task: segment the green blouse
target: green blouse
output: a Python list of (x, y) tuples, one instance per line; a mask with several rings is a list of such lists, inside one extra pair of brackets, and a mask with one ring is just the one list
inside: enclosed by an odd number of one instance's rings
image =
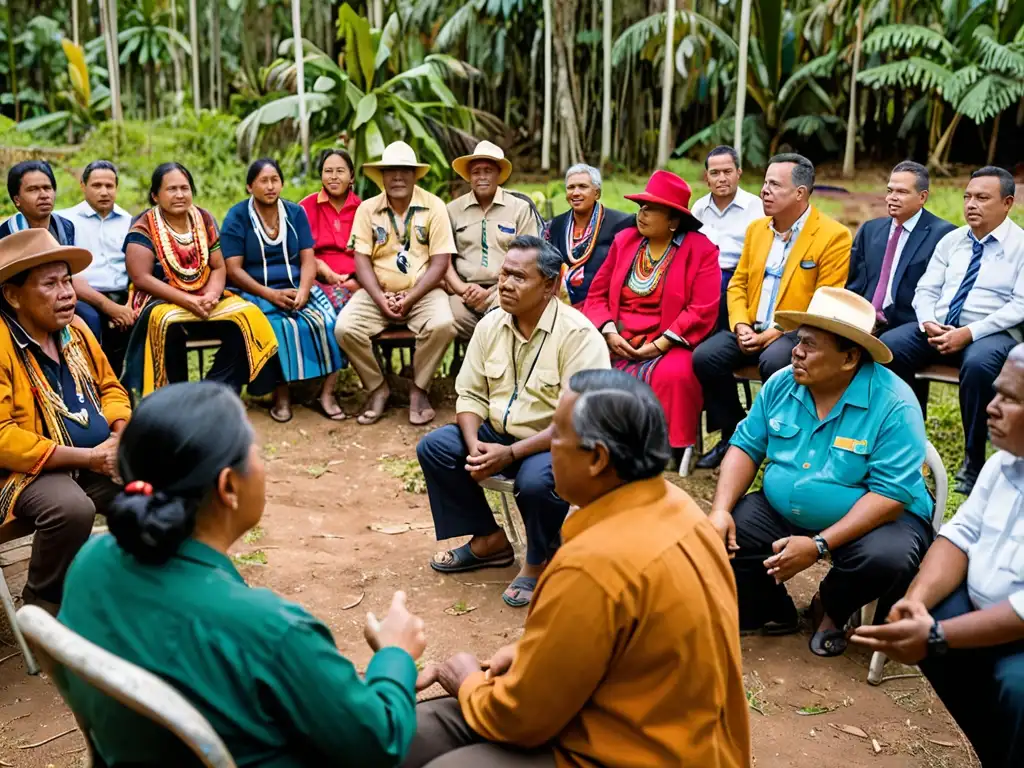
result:
[[(90, 641), (155, 674), (174, 686), (210, 721), (240, 767), (283, 768), (348, 764), (364, 766), (397, 766), (403, 759), (415, 732), (415, 662), (405, 651), (390, 646), (375, 654), (362, 680), (351, 663), (338, 652), (328, 628), (300, 607), (265, 589), (248, 587), (226, 556), (195, 540), (186, 541), (175, 556), (163, 566), (146, 566), (121, 550), (111, 535), (100, 535), (89, 541), (76, 557), (68, 573), (59, 621)], [(158, 760), (165, 765), (194, 765), (175, 738), (67, 673), (57, 682), (73, 709), (89, 725), (100, 756), (110, 765)]]

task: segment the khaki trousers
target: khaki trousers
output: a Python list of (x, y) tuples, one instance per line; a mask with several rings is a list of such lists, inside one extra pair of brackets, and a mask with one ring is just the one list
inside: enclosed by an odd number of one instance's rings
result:
[[(449, 296), (451, 312), (453, 316), (456, 333), (459, 339), (467, 340), (471, 338), (477, 324), (483, 315), (478, 313), (466, 306), (462, 297), (453, 294)], [(499, 306), (500, 302), (497, 290), (496, 289), (486, 310)]]
[[(371, 338), (393, 325), (384, 316), (367, 291), (362, 290), (355, 293), (339, 314), (335, 326), (335, 335), (339, 345), (348, 357), (366, 389), (372, 392), (384, 383), (384, 377), (374, 356)], [(435, 288), (422, 297), (409, 311), (405, 325), (416, 337), (413, 363), (415, 385), (421, 389), (427, 390), (448, 346), (455, 336), (454, 322), (446, 293), (441, 288)]]

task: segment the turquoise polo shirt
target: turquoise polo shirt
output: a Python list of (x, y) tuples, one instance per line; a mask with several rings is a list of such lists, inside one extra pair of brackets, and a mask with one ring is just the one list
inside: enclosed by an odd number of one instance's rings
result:
[[(60, 621), (93, 643), (153, 673), (174, 687), (199, 710), (221, 737), (239, 767), (293, 768), (349, 764), (376, 768), (400, 765), (415, 733), (415, 661), (402, 649), (387, 647), (374, 655), (363, 678), (336, 648), (328, 628), (302, 608), (267, 589), (248, 587), (225, 555), (195, 540), (187, 540), (168, 563), (158, 566), (143, 565), (121, 550), (111, 535), (99, 535), (86, 543), (68, 570)], [(104, 765), (160, 764), (170, 766), (194, 765), (195, 761), (171, 735), (64, 671), (55, 680), (73, 709), (89, 725)]]
[(921, 409), (909, 386), (885, 367), (869, 362), (863, 365), (826, 418), (819, 419), (810, 390), (795, 382), (791, 366), (777, 372), (762, 387), (748, 415), (733, 436), (730, 443), (744, 451), (758, 466), (767, 459), (762, 488), (772, 507), (792, 525), (818, 532), (838, 522), (867, 491), (899, 502), (930, 524), (934, 507), (922, 475), (926, 449), (925, 429)]

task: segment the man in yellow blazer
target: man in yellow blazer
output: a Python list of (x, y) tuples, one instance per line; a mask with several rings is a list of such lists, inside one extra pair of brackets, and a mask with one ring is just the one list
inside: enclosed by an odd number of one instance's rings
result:
[(722, 440), (696, 463), (697, 468), (714, 469), (721, 463), (733, 432), (744, 415), (732, 373), (739, 368), (757, 364), (762, 382), (790, 363), (792, 350), (797, 342), (795, 334), (785, 334), (773, 324), (776, 311), (805, 311), (815, 291), (822, 286), (843, 287), (847, 281), (852, 237), (847, 227), (826, 216), (810, 204), (815, 172), (812, 162), (799, 154), (789, 153), (771, 157), (760, 196), (767, 216), (752, 223), (747, 229), (740, 261), (727, 289), (729, 329), (720, 331), (697, 347), (693, 356), (693, 366), (703, 390), (709, 430), (722, 429)]

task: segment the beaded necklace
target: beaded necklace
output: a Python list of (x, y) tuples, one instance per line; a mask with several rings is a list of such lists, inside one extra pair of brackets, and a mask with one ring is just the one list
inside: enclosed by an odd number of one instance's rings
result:
[(671, 259), (671, 255), (674, 250), (674, 244), (670, 242), (662, 255), (655, 259), (652, 254), (649, 241), (645, 238), (642, 242), (634, 262), (627, 284), (630, 289), (638, 296), (648, 296), (655, 290)]
[(168, 283), (184, 291), (193, 292), (200, 290), (204, 287), (210, 274), (209, 261), (209, 245), (204, 221), (198, 209), (192, 206), (187, 213), (189, 232), (184, 235), (177, 233), (168, 226), (162, 217), (159, 207), (155, 207), (148, 213), (150, 226), (156, 235), (155, 243), (156, 255), (162, 266)]

